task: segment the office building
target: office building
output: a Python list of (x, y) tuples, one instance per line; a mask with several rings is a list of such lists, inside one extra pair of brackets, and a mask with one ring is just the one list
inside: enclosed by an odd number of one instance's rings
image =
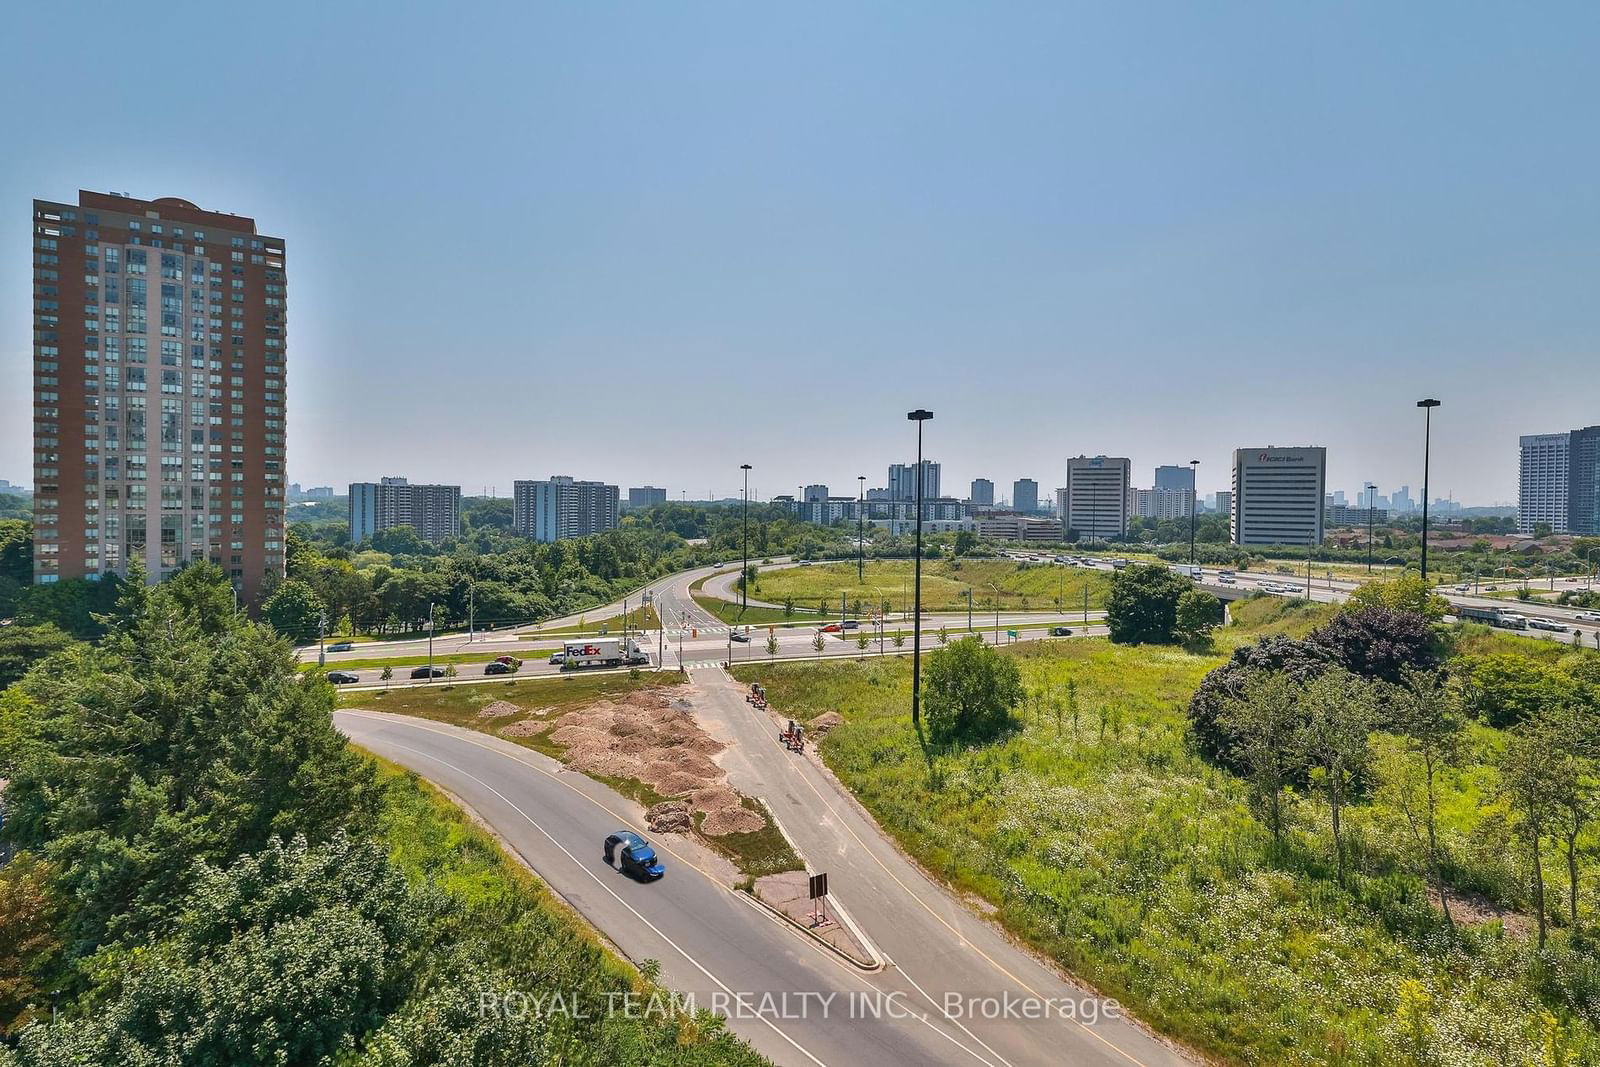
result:
[(1281, 448), (1279, 447), (1236, 449), (1233, 455), (1231, 537), (1234, 544), (1280, 544), (1319, 545), (1323, 538), (1326, 450), (1321, 447)]
[(1128, 496), (1131, 465), (1127, 458), (1099, 456), (1080, 456), (1066, 461), (1066, 486), (1057, 490), (1058, 506), (1064, 536), (1070, 539), (1074, 532), (1079, 540), (1091, 541), (1123, 536), (1127, 530)]
[(1600, 425), (1572, 430), (1569, 436), (1569, 475), (1567, 532), (1577, 535), (1591, 536), (1600, 535)]
[(1556, 532), (1567, 532), (1568, 496), (1570, 488), (1570, 433), (1522, 435), (1519, 440), (1518, 529), (1524, 533), (1531, 533), (1536, 524), (1546, 523)]
[(208, 211), (175, 197), (152, 201), (80, 190), (77, 204), (35, 200), (32, 219), (33, 279), (34, 580), (39, 583), (125, 572), (131, 560), (142, 559), (149, 581), (160, 580), (190, 561), (209, 560), (224, 569), (245, 603), (256, 601), (265, 583), (284, 575), (286, 282), (284, 240), (259, 234), (252, 218)]
[(1187, 488), (1155, 488), (1151, 489), (1133, 489), (1129, 491), (1130, 498), (1129, 507), (1131, 516), (1157, 520), (1188, 519), (1194, 497), (1193, 491)]
[(646, 486), (628, 488), (628, 508), (633, 509), (642, 509), (665, 503), (667, 498), (667, 491), (663, 488)]
[(1155, 468), (1153, 487), (1158, 490), (1184, 490), (1191, 491), (1195, 490), (1194, 471), (1192, 467), (1175, 465), (1163, 465)]
[(1034, 479), (1023, 478), (1014, 482), (1012, 497), (1012, 507), (1014, 511), (1021, 513), (1032, 513), (1038, 511), (1038, 484)]
[(1046, 518), (1031, 518), (1020, 515), (1002, 515), (977, 519), (976, 531), (980, 537), (989, 540), (1061, 542), (1062, 538), (1062, 528), (1059, 522)]
[(1216, 509), (1219, 514), (1226, 516), (1231, 516), (1232, 504), (1232, 499), (1233, 495), (1231, 491), (1223, 490), (1216, 493)]
[(1369, 507), (1354, 507), (1340, 504), (1326, 507), (1324, 519), (1326, 527), (1365, 527), (1376, 524), (1386, 523), (1388, 519), (1388, 510), (1383, 508)]
[(0, 494), (27, 496), (31, 494), (31, 490), (26, 487), (14, 484), (5, 479), (0, 479)]
[(969, 498), (969, 503), (976, 507), (992, 507), (994, 503), (994, 484), (990, 479), (978, 478), (971, 482)]
[[(892, 464), (888, 471), (888, 487), (892, 500), (915, 500), (917, 496), (916, 464)], [(922, 495), (925, 499), (940, 496), (940, 464), (930, 460), (922, 460)]]
[(351, 483), (348, 489), (349, 513), (348, 526), (351, 545), (359, 545), (381, 531), (401, 526), (409, 526), (421, 540), (435, 544), (460, 535), (460, 486), (411, 483), (404, 477), (384, 477), (379, 482)]
[(830, 497), (828, 485), (823, 484), (814, 484), (803, 487), (803, 500), (809, 503), (824, 502)]
[(517, 480), (514, 484), (513, 530), (519, 535), (543, 542), (592, 535), (618, 527), (620, 490), (617, 486), (595, 481), (576, 480), (568, 476), (553, 476), (546, 480)]
[(1410, 495), (1408, 485), (1402, 485), (1389, 497), (1392, 510), (1397, 513), (1405, 513), (1415, 510), (1415, 505)]

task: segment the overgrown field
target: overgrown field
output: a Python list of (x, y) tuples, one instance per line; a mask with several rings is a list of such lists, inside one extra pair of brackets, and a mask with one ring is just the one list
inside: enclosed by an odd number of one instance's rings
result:
[[(1478, 723), (1468, 729), (1463, 765), (1443, 772), (1439, 815), (1460, 926), (1452, 931), (1429, 901), (1402, 814), (1364, 793), (1345, 812), (1347, 885), (1336, 882), (1326, 807), (1310, 796), (1294, 807), (1285, 847), (1278, 850), (1248, 805), (1244, 782), (1193, 753), (1184, 708), (1201, 679), (1235, 647), (1264, 633), (1305, 634), (1332, 610), (1273, 597), (1239, 603), (1212, 653), (1194, 654), (1170, 647), (1122, 647), (1097, 638), (1011, 647), (1028, 691), (1016, 730), (991, 744), (939, 751), (922, 746), (909, 721), (909, 662), (903, 658), (743, 667), (736, 674), (764, 683), (775, 710), (799, 720), (838, 710), (846, 721), (821, 742), (824, 760), (906, 850), (939, 877), (992, 903), (1008, 928), (1160, 1029), (1227, 1061), (1261, 1064), (1542, 1064), (1591, 1062), (1600, 1010), (1600, 964), (1587, 933), (1566, 931), (1537, 951), (1527, 927), (1527, 883), (1492, 766), (1505, 734)], [(1459, 650), (1558, 658), (1569, 649), (1468, 628), (1453, 636)], [(1562, 862), (1547, 856), (1551, 884), (1564, 885)], [(1591, 909), (1600, 887), (1587, 877), (1581, 891)]]
[[(1082, 609), (1087, 585), (1090, 609), (1101, 607), (1110, 582), (1109, 573), (1047, 564), (1024, 565), (1010, 560), (952, 559), (924, 561), (922, 573), (922, 600), (924, 611), (964, 611), (967, 606), (966, 589), (971, 588), (976, 610), (993, 610), (997, 596), (1003, 611), (1056, 609), (1058, 597), (1064, 610)], [(911, 560), (867, 561), (864, 581), (858, 583), (856, 565), (846, 563), (782, 568), (758, 572), (750, 598), (780, 605), (792, 596), (797, 606), (815, 610), (824, 599), (836, 614), (842, 593), (850, 609), (858, 599), (868, 613), (879, 609), (886, 600), (893, 612), (911, 610), (913, 569)]]

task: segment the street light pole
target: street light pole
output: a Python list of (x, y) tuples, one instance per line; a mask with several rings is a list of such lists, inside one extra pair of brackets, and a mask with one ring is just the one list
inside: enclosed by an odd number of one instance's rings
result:
[(428, 621), (429, 646), (428, 650), (429, 668), (427, 681), (431, 684), (433, 677), (433, 642), (435, 626), (435, 610), (433, 602), (430, 602)]
[(741, 617), (747, 607), (749, 578), (748, 519), (749, 472), (753, 467), (749, 464), (741, 464), (741, 469), (744, 477), (743, 500), (743, 568), (740, 581), (741, 593)]
[(1197, 497), (1197, 467), (1199, 460), (1190, 460), (1191, 472), (1191, 489), (1190, 502), (1191, 522), (1190, 555), (1189, 561), (1192, 568), (1196, 561), (1196, 529)]
[(865, 476), (858, 476), (858, 584), (864, 584), (864, 486)]
[(1427, 557), (1429, 476), (1431, 441), (1431, 410), (1441, 405), (1440, 400), (1430, 398), (1417, 401), (1417, 406), (1425, 410), (1425, 443), (1421, 547), (1421, 577), (1426, 588), (1427, 582)]
[(913, 673), (912, 716), (914, 729), (920, 728), (920, 591), (922, 548), (922, 520), (924, 475), (922, 449), (923, 423), (933, 418), (933, 412), (923, 409), (917, 409), (908, 413), (907, 418), (917, 423), (916, 503), (913, 620)]
[(1367, 566), (1367, 571), (1370, 575), (1372, 569), (1374, 545), (1374, 517), (1375, 483), (1368, 482), (1365, 487), (1367, 492), (1367, 502), (1369, 533), (1369, 546)]

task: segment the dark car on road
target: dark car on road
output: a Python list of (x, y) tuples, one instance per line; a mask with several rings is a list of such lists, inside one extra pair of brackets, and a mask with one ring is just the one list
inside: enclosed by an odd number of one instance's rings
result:
[(326, 651), (331, 652), (340, 652), (353, 650), (354, 646), (352, 642), (344, 641), (346, 642), (338, 642), (328, 646)]
[(852, 630), (859, 629), (860, 624), (858, 620), (846, 620), (841, 623), (843, 630)]
[(562, 665), (565, 661), (565, 653), (559, 651), (552, 654), (548, 659), (548, 663), (554, 665)]
[(606, 837), (604, 848), (604, 860), (608, 866), (617, 866), (623, 873), (640, 880), (651, 881), (664, 876), (665, 869), (658, 859), (648, 841), (633, 831), (619, 830)]
[(410, 672), (410, 679), (422, 679), (443, 677), (446, 673), (445, 668), (437, 666), (424, 666), (416, 668)]
[(751, 640), (749, 634), (742, 631), (735, 630), (730, 633), (730, 639), (735, 642), (747, 643)]
[(335, 684), (349, 684), (359, 682), (359, 676), (353, 672), (345, 671), (331, 671), (326, 675), (329, 682)]
[(484, 675), (499, 675), (515, 673), (517, 668), (509, 664), (497, 660), (486, 664), (484, 671)]
[(1057, 626), (1050, 629), (1050, 636), (1064, 637), (1065, 636), (1071, 636), (1072, 632), (1070, 628), (1063, 626)]

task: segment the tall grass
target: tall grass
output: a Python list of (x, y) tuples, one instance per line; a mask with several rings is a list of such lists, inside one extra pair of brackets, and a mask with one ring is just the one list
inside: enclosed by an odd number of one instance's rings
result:
[[(1282, 1064), (1494, 1064), (1547, 1062), (1545, 1049), (1566, 1043), (1593, 1055), (1600, 1012), (1600, 965), (1577, 937), (1560, 939), (1543, 955), (1490, 920), (1453, 932), (1430, 905), (1397, 814), (1366, 802), (1347, 814), (1355, 874), (1345, 888), (1335, 883), (1323, 809), (1310, 799), (1295, 808), (1293, 828), (1281, 850), (1248, 810), (1242, 782), (1200, 760), (1186, 745), (1184, 706), (1199, 680), (1239, 642), (1263, 630), (1308, 630), (1323, 609), (1276, 601), (1244, 610), (1249, 624), (1219, 631), (1217, 654), (1116, 646), (1097, 639), (1013, 647), (1026, 685), (1048, 697), (1021, 710), (1018, 730), (988, 747), (935, 750), (921, 747), (909, 723), (909, 666), (903, 659), (749, 666), (735, 673), (764, 683), (776, 711), (798, 719), (838, 710), (846, 721), (822, 741), (823, 758), (888, 831), (937, 876), (992, 903), (1005, 926), (1161, 1029), (1229, 1062)], [(1518, 905), (1521, 879), (1485, 758), (1499, 742), (1493, 730), (1475, 729), (1469, 765), (1447, 776), (1442, 820), (1456, 884)], [(1071, 682), (1079, 711), (1054, 712)]]

